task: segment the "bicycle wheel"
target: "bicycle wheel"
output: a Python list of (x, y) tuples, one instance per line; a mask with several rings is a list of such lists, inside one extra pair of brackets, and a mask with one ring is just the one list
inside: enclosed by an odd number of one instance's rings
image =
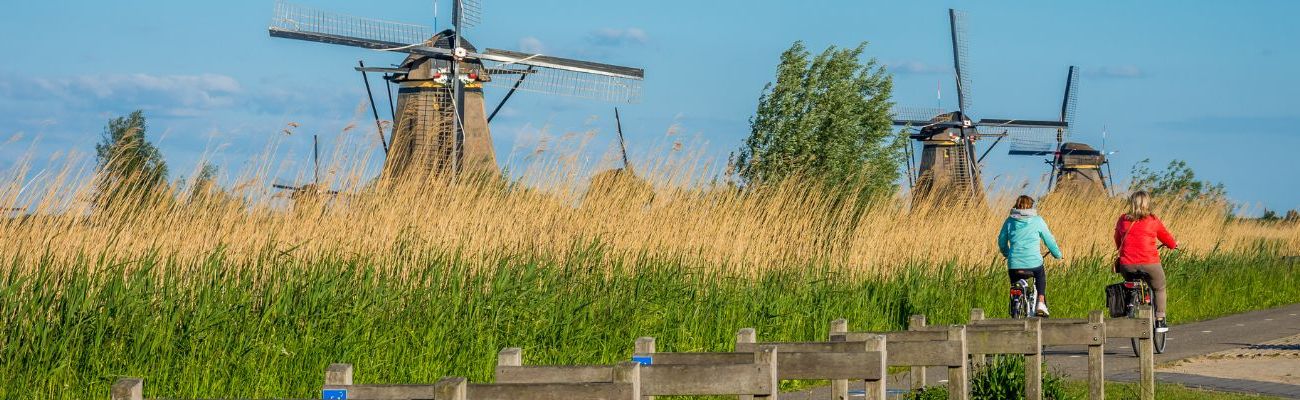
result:
[[(1131, 318), (1135, 318), (1137, 313), (1137, 308), (1135, 302), (1139, 304), (1141, 303), (1142, 295), (1141, 290), (1133, 289), (1128, 291), (1127, 297), (1130, 299), (1126, 317)], [(1131, 347), (1135, 357), (1141, 357), (1140, 347), (1139, 349), (1140, 340), (1136, 338), (1131, 338)]]

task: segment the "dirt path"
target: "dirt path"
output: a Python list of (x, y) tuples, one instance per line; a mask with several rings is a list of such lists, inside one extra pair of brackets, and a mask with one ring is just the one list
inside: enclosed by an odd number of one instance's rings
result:
[[(1300, 369), (1300, 358), (1257, 357), (1253, 359), (1242, 358), (1239, 362), (1216, 365), (1212, 363), (1196, 364), (1206, 356), (1236, 354), (1253, 346), (1266, 348), (1282, 339), (1300, 335), (1300, 303), (1272, 309), (1255, 311), (1204, 321), (1173, 326), (1168, 334), (1166, 353), (1156, 356), (1157, 381), (1221, 391), (1256, 393), (1291, 398), (1300, 398), (1300, 385), (1283, 381), (1288, 370)], [(1136, 381), (1138, 364), (1128, 339), (1113, 339), (1106, 344), (1106, 381)], [(1087, 379), (1087, 347), (1055, 346), (1048, 348), (1045, 353), (1050, 369), (1071, 379)], [(829, 387), (809, 391), (782, 395), (782, 399), (829, 399)], [(900, 392), (907, 388), (908, 377), (904, 374), (891, 375), (890, 392)], [(930, 368), (927, 375), (929, 382), (946, 382), (946, 373), (935, 368)], [(1296, 351), (1287, 344), (1274, 345), (1281, 351)]]

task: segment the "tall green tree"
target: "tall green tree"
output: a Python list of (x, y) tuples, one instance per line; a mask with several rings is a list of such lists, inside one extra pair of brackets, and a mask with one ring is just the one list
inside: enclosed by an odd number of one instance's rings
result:
[(101, 207), (126, 206), (137, 205), (158, 195), (166, 185), (168, 169), (160, 151), (146, 138), (147, 127), (146, 119), (141, 110), (136, 110), (127, 116), (110, 119), (104, 129), (100, 141), (96, 146), (96, 157), (98, 172), (96, 204)]
[(751, 133), (733, 161), (736, 171), (745, 182), (752, 185), (778, 181), (795, 175), (819, 180), (830, 185), (851, 184), (872, 193), (892, 192), (899, 177), (900, 147), (896, 145), (897, 135), (891, 131), (890, 102), (892, 78), (874, 58), (863, 60), (866, 41), (851, 49), (832, 46), (813, 57), (802, 42), (796, 42), (781, 55), (775, 83), (768, 83), (760, 97), (755, 115), (750, 119)]
[(1226, 201), (1226, 190), (1223, 184), (1210, 182), (1197, 179), (1195, 173), (1185, 161), (1176, 159), (1171, 161), (1164, 170), (1151, 170), (1150, 159), (1144, 159), (1133, 166), (1131, 174), (1130, 190), (1146, 190), (1156, 196), (1176, 196), (1188, 200)]

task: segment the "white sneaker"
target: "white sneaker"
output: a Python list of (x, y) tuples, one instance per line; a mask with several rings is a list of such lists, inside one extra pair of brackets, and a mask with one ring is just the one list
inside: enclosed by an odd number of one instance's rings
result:
[(1049, 317), (1050, 313), (1045, 303), (1046, 302), (1038, 302), (1037, 306), (1036, 311), (1037, 316), (1042, 317)]

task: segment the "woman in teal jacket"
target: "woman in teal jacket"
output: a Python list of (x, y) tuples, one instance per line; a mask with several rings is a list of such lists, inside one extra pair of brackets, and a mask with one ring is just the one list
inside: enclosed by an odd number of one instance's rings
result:
[(1018, 197), (1009, 217), (1003, 223), (997, 240), (1001, 254), (1007, 259), (1009, 280), (1013, 283), (1031, 273), (1038, 296), (1037, 303), (1037, 315), (1045, 317), (1050, 315), (1045, 301), (1046, 285), (1043, 256), (1040, 252), (1040, 241), (1045, 244), (1052, 255), (1058, 260), (1063, 258), (1060, 250), (1044, 219), (1038, 215), (1034, 207), (1034, 201), (1031, 197), (1022, 195)]

